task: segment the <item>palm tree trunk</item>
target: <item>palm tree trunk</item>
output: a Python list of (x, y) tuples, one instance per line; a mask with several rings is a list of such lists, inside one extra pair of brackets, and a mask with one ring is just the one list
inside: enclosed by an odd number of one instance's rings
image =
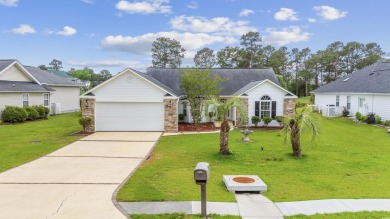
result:
[(299, 134), (300, 130), (297, 124), (295, 123), (293, 124), (291, 124), (291, 142), (292, 146), (293, 154), (295, 157), (301, 157), (300, 140), (300, 136)]
[(228, 122), (225, 118), (224, 120), (221, 124), (220, 131), (220, 154), (225, 155), (229, 155), (229, 149), (228, 145), (229, 133), (230, 127)]

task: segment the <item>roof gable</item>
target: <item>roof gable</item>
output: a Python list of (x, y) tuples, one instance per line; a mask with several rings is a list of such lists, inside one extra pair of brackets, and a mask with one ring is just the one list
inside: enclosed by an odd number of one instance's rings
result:
[(289, 91), (285, 89), (279, 85), (267, 79), (266, 79), (262, 81), (252, 82), (251, 82), (238, 91), (233, 94), (236, 96), (240, 96), (245, 94), (255, 89), (265, 83), (268, 83), (285, 92), (287, 94), (284, 96), (288, 96), (293, 98), (297, 98), (298, 97)]
[(33, 75), (26, 69), (25, 69), (23, 65), (20, 64), (18, 60), (0, 60), (0, 80), (7, 81), (15, 81), (34, 82), (40, 85), (41, 85), (41, 82)]
[(41, 70), (41, 69), (29, 66), (24, 66), (27, 71), (29, 72), (35, 77), (42, 83), (53, 86), (78, 86), (78, 87), (82, 86), (82, 85), (78, 83), (59, 76), (53, 74), (45, 70)]

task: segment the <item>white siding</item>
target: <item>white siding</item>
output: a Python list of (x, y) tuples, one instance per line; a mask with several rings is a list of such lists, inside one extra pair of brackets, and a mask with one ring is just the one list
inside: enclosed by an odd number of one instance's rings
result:
[(246, 93), (248, 96), (248, 113), (249, 123), (253, 125), (255, 125), (250, 122), (252, 116), (255, 116), (255, 101), (260, 101), (261, 97), (265, 95), (268, 95), (271, 99), (272, 101), (276, 101), (276, 115), (283, 115), (283, 112), (284, 98), (287, 93), (287, 92), (267, 81), (266, 81), (254, 89)]
[[(321, 106), (325, 106), (328, 104), (336, 104), (336, 95), (340, 96), (340, 107), (347, 107), (347, 96), (351, 96), (351, 101), (350, 116), (354, 116), (356, 112), (360, 112), (363, 114), (371, 113), (372, 112), (380, 116), (384, 120), (390, 120), (390, 95), (366, 94), (348, 94), (344, 93), (340, 94), (323, 94), (317, 93), (315, 96), (315, 105)], [(359, 109), (359, 98), (365, 98), (365, 107)]]
[[(129, 71), (117, 77), (93, 91), (94, 95), (97, 102), (163, 102), (163, 96), (167, 93), (162, 90), (139, 76)], [(131, 82), (128, 82), (128, 76), (132, 77)]]
[(0, 75), (0, 80), (11, 81), (18, 81), (31, 82), (32, 80), (28, 77), (15, 65), (11, 66), (11, 67), (1, 74)]
[[(22, 93), (0, 93), (0, 111), (2, 111), (5, 107), (6, 106), (17, 106), (22, 107), (23, 105), (22, 97)], [(43, 93), (28, 93), (29, 95), (29, 106), (36, 105), (43, 105)]]
[(60, 103), (61, 105), (61, 113), (72, 112), (79, 111), (80, 109), (80, 101), (79, 99), (80, 91), (79, 87), (73, 87), (55, 86), (51, 86), (49, 87), (55, 90), (52, 94), (50, 98), (51, 98), (51, 103)]

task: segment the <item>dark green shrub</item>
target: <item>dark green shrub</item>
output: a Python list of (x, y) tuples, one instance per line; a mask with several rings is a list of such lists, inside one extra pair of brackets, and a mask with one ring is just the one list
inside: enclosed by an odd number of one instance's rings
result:
[(79, 124), (82, 125), (84, 133), (85, 131), (86, 133), (86, 129), (92, 124), (92, 118), (88, 117), (84, 117), (86, 118), (80, 118), (79, 120)]
[(374, 124), (375, 122), (375, 114), (371, 113), (366, 116), (366, 120), (365, 120), (367, 124)]
[(216, 114), (213, 112), (209, 112), (208, 115), (210, 119), (211, 122), (212, 117)]
[(387, 121), (383, 121), (382, 124), (385, 126), (390, 126), (390, 120), (385, 120)]
[(15, 123), (19, 123), (23, 122), (27, 119), (28, 115), (25, 109), (21, 107), (13, 106), (7, 106), (3, 111), (1, 115), (2, 120), (5, 122)]
[(344, 117), (345, 117), (349, 116), (349, 112), (346, 108), (345, 106), (342, 113), (343, 118)]
[(183, 114), (179, 114), (178, 117), (179, 115), (179, 120), (184, 120), (185, 119), (185, 115)]
[(266, 116), (264, 117), (263, 118), (264, 126), (267, 126), (272, 120), (272, 118), (267, 116)]
[(44, 105), (41, 105), (37, 106), (31, 106), (38, 112), (39, 116), (38, 118), (41, 119), (47, 119), (50, 112), (50, 109), (46, 107), (42, 106)]
[(312, 92), (310, 95), (310, 103), (313, 104), (314, 104), (315, 100), (315, 96)]
[(280, 124), (281, 127), (283, 122), (284, 117), (285, 116), (277, 116), (275, 117), (276, 121)]
[(296, 102), (295, 106), (296, 110), (298, 108), (302, 108), (306, 106), (308, 104), (300, 102)]
[(357, 120), (361, 120), (362, 114), (359, 112), (358, 111), (355, 115), (355, 117)]
[(361, 116), (360, 122), (361, 121), (362, 121), (366, 122), (367, 118), (367, 116)]
[(377, 124), (381, 124), (381, 117), (379, 115), (375, 115), (375, 123)]
[(256, 128), (258, 124), (261, 120), (261, 118), (257, 116), (252, 116), (251, 119), (252, 124), (255, 124)]
[(38, 117), (39, 119), (39, 114), (36, 109), (30, 106), (26, 106), (24, 107), (23, 107), (26, 111), (28, 115), (26, 120), (30, 120), (32, 121), (37, 119)]

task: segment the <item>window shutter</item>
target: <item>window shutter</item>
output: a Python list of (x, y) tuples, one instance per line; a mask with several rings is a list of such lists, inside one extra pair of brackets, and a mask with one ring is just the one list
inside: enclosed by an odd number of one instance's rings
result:
[(259, 109), (260, 101), (255, 101), (255, 116), (259, 116)]
[(274, 118), (276, 117), (276, 101), (272, 101), (272, 106), (271, 117)]

